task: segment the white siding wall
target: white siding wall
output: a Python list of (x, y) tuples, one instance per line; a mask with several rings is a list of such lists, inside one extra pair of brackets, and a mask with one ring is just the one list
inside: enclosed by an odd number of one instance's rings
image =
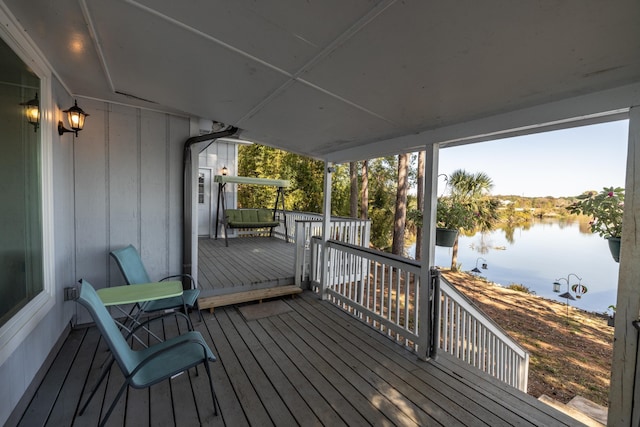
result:
[[(125, 283), (108, 255), (110, 250), (132, 243), (138, 248), (152, 278), (160, 278), (170, 272), (179, 272), (181, 267), (182, 175), (182, 147), (189, 135), (189, 119), (140, 109), (79, 98), (78, 103), (89, 115), (84, 129), (76, 139), (69, 133), (59, 137), (55, 128), (42, 130), (53, 134), (54, 242), (56, 303), (45, 318), (0, 367), (0, 379), (12, 387), (0, 387), (0, 425), (4, 424), (37, 374), (40, 368), (73, 317), (80, 323), (89, 322), (89, 315), (74, 302), (63, 302), (63, 287), (76, 285), (79, 279), (85, 278), (98, 288)], [(68, 108), (74, 101), (54, 78), (53, 85), (53, 101), (60, 110)], [(62, 118), (60, 111), (54, 111), (54, 122)]]
[[(152, 279), (157, 279), (181, 270), (182, 172), (182, 154), (183, 144), (189, 136), (189, 119), (171, 115), (97, 101), (80, 99), (82, 108), (90, 114), (85, 127), (75, 142), (74, 162), (75, 170), (74, 184), (75, 204), (75, 279), (85, 278), (97, 288), (125, 283), (110, 255), (108, 251), (131, 244), (137, 247)], [(87, 320), (80, 311), (79, 324)]]
[[(228, 170), (228, 175), (233, 176), (237, 176), (237, 144), (224, 142), (213, 142), (209, 147), (201, 152), (199, 156), (199, 166), (212, 169), (212, 176), (221, 174), (222, 169), (225, 165)], [(227, 184), (227, 190), (225, 196), (226, 207), (230, 209), (237, 207), (236, 184)], [(212, 183), (212, 201), (213, 205), (211, 219), (214, 223), (216, 220), (216, 212), (218, 196), (218, 184)], [(222, 230), (218, 229), (218, 236), (222, 236)], [(215, 234), (215, 230), (212, 226), (212, 234)]]

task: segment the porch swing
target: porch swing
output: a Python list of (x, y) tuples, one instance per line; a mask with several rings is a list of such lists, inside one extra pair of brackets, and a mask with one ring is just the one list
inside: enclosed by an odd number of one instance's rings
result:
[[(284, 201), (284, 188), (289, 187), (289, 180), (284, 180), (244, 177), (221, 175), (214, 175), (214, 182), (218, 183), (218, 192), (216, 214), (215, 238), (217, 241), (219, 224), (222, 223), (224, 231), (225, 244), (228, 248), (228, 229), (246, 230), (245, 232), (239, 231), (240, 234), (255, 234), (259, 232), (265, 233), (269, 229), (269, 236), (273, 235), (273, 228), (280, 224), (280, 220), (277, 215), (279, 210), (284, 224), (285, 232), (285, 239), (288, 243), (288, 234)], [(273, 186), (277, 187), (276, 198), (273, 209), (261, 208), (227, 209), (225, 193), (228, 183), (251, 185)], [(220, 210), (222, 210), (222, 217), (220, 217)]]

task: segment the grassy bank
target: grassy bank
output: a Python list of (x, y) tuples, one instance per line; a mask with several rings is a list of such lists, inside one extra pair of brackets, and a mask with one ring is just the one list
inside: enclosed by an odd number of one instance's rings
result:
[(613, 337), (613, 328), (608, 326), (606, 317), (599, 314), (586, 312), (569, 306), (568, 318), (565, 304), (495, 285), (465, 273), (442, 270), (443, 275), (530, 352), (530, 364), (528, 393), (536, 397), (545, 394), (565, 403), (578, 394), (603, 406), (608, 406)]

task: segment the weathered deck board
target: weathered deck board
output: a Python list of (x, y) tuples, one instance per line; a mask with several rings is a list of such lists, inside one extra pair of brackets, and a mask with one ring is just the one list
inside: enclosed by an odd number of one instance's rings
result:
[(201, 296), (205, 297), (233, 292), (267, 288), (267, 287), (293, 284), (294, 270), (294, 255), (295, 245), (276, 238), (262, 237), (244, 237), (230, 240), (229, 247), (225, 247), (223, 239), (199, 239), (198, 272), (199, 279), (198, 283), (201, 290)]
[[(445, 354), (438, 357), (438, 363), (427, 365), (411, 356), (405, 357), (398, 355), (396, 344), (377, 331), (360, 322), (355, 322), (349, 327), (350, 334), (353, 326), (358, 329), (374, 342), (367, 341), (376, 348), (385, 347), (394, 352), (384, 352), (385, 356), (393, 355), (393, 363), (403, 367), (413, 375), (428, 383), (433, 383), (432, 375), (453, 390), (453, 394), (458, 400), (462, 397), (469, 397), (472, 402), (478, 403), (483, 407), (489, 409), (492, 413), (508, 419), (508, 425), (564, 425), (568, 420), (566, 416), (558, 412), (549, 413), (544, 411), (538, 411), (539, 403), (536, 399), (485, 374), (465, 363), (461, 363)], [(329, 316), (337, 322), (347, 322), (351, 316), (334, 306), (329, 306), (327, 311), (322, 313)], [(461, 396), (457, 388), (461, 381), (465, 387), (465, 392)], [(535, 408), (528, 412), (527, 407)], [(575, 425), (574, 419), (569, 421)]]
[[(320, 336), (326, 333), (325, 340), (335, 340), (337, 345), (334, 354), (339, 355), (356, 373), (364, 378), (379, 392), (389, 390), (387, 397), (401, 404), (406, 412), (403, 417), (410, 417), (420, 425), (428, 425), (436, 419), (445, 420), (445, 425), (453, 425), (459, 422), (465, 422), (470, 423), (477, 420), (473, 414), (467, 412), (464, 406), (454, 400), (447, 397), (434, 385), (419, 380), (411, 373), (404, 375), (405, 379), (401, 378), (406, 370), (398, 370), (398, 363), (392, 363), (393, 370), (386, 367), (388, 357), (378, 352), (376, 348), (370, 345), (359, 337), (355, 341), (353, 331), (343, 334), (344, 328), (333, 319), (319, 315), (312, 307), (301, 304), (297, 307), (300, 319), (314, 319), (313, 323), (318, 329), (315, 335)], [(426, 397), (441, 393), (443, 401), (448, 403), (448, 412), (428, 405), (430, 399)], [(455, 399), (460, 400), (460, 396), (456, 395)], [(408, 403), (403, 400), (409, 398)], [(490, 417), (492, 414), (483, 414)], [(376, 367), (370, 372), (371, 367)]]
[(76, 410), (75, 403), (80, 399), (87, 374), (98, 347), (101, 340), (100, 334), (96, 328), (84, 329), (87, 333), (82, 336), (83, 341), (73, 363), (79, 367), (73, 370), (73, 375), (68, 376), (65, 380), (60, 392), (60, 396), (57, 400), (49, 419), (51, 424), (58, 425), (70, 425)]
[[(108, 425), (164, 426), (323, 425), (329, 426), (350, 425), (470, 425), (474, 426), (537, 425), (551, 426), (578, 425), (576, 421), (515, 389), (491, 380), (479, 372), (445, 356), (436, 361), (419, 361), (414, 354), (325, 301), (319, 301), (314, 294), (307, 292), (298, 298), (284, 300), (293, 310), (285, 313), (247, 322), (233, 305), (217, 309), (214, 314), (204, 313), (204, 322), (195, 321), (194, 325), (203, 335), (219, 360), (210, 364), (219, 403), (219, 416), (214, 416), (207, 376), (201, 366), (197, 376), (194, 370), (156, 385), (147, 390), (129, 390), (120, 401)], [(88, 395), (108, 354), (95, 328), (72, 330), (36, 396), (26, 410), (21, 421), (24, 426), (96, 425), (122, 380), (122, 374), (112, 369), (107, 385), (103, 385), (83, 416), (77, 416), (77, 411)], [(184, 330), (183, 322), (168, 320), (154, 325), (154, 331), (171, 336)]]
[(32, 401), (25, 413), (21, 421), (21, 425), (28, 426), (35, 426), (44, 424), (53, 408), (55, 407), (56, 399), (65, 381), (68, 372), (81, 346), (84, 337), (84, 333), (77, 333), (69, 336), (64, 345), (60, 350), (54, 361), (51, 369), (42, 382)]
[(201, 309), (208, 309), (212, 310), (217, 307), (255, 301), (260, 301), (267, 299), (289, 295), (301, 294), (302, 290), (300, 287), (293, 285), (285, 285), (263, 289), (258, 289), (246, 291), (241, 291), (233, 293), (198, 298), (198, 307)]

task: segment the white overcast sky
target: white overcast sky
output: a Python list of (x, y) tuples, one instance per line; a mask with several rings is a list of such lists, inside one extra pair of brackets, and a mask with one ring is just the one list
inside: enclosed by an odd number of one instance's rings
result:
[(576, 196), (588, 190), (600, 190), (604, 187), (615, 186), (624, 187), (628, 136), (628, 120), (619, 121), (538, 134), (441, 149), (439, 157), (439, 173), (449, 174), (457, 169), (464, 169), (469, 172), (484, 172), (493, 180), (494, 186), (490, 194), (497, 195), (515, 195), (532, 197), (553, 196)]

